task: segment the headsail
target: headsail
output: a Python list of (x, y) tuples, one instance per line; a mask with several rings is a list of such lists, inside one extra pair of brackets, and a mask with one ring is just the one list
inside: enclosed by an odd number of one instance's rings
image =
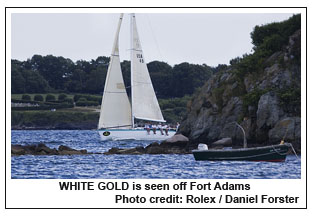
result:
[(152, 121), (165, 122), (158, 103), (151, 80), (146, 63), (144, 59), (136, 24), (135, 15), (131, 13), (131, 36), (132, 34), (131, 43), (131, 52), (132, 50), (131, 59), (131, 82), (132, 104), (132, 113), (135, 118), (139, 119), (148, 120)]
[(103, 95), (101, 107), (99, 123), (98, 124), (98, 128), (123, 127), (127, 126), (130, 127), (131, 123), (131, 108), (128, 96), (127, 95), (121, 70), (119, 52), (119, 35), (121, 23), (123, 18), (123, 14), (121, 14), (120, 17), (116, 33), (109, 66), (107, 73)]

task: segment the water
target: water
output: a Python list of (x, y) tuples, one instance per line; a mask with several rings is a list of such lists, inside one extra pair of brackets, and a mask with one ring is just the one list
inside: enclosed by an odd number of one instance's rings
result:
[[(289, 155), (284, 163), (256, 162), (239, 161), (235, 162), (225, 161), (216, 162), (212, 161), (195, 161), (192, 154), (182, 155), (113, 155), (92, 154), (88, 155), (48, 156), (39, 156), (27, 155), (11, 157), (11, 177), (15, 179), (90, 179), (94, 178), (101, 179), (188, 179), (296, 179), (300, 178), (301, 168), (300, 160), (293, 155)], [(112, 147), (128, 148), (138, 146), (147, 146), (151, 141), (112, 141), (106, 142), (100, 141), (96, 131), (92, 131), (70, 130), (66, 131), (54, 130), (38, 130), (34, 131), (12, 131), (11, 135), (12, 139), (12, 144), (30, 145), (42, 142), (51, 148), (57, 148), (61, 145), (65, 145), (75, 149), (85, 149), (89, 152), (105, 152)]]

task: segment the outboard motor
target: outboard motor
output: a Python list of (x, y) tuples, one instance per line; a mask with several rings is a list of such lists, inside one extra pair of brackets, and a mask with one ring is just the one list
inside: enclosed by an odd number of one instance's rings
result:
[(198, 145), (198, 150), (208, 150), (208, 148), (207, 144), (203, 144), (201, 143), (199, 144)]

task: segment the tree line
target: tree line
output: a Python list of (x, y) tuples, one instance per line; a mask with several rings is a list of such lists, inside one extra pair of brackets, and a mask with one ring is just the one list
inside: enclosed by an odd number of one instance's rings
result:
[[(230, 64), (240, 78), (242, 78), (248, 73), (260, 73), (267, 65), (266, 59), (274, 53), (284, 50), (287, 45), (289, 41), (289, 37), (297, 31), (301, 29), (301, 14), (295, 14), (287, 20), (280, 22), (275, 22), (268, 24), (260, 26), (255, 26), (251, 34), (252, 44), (254, 45), (253, 49), (253, 53), (249, 54), (245, 54), (241, 57), (233, 58), (235, 59), (230, 60)], [(290, 54), (292, 57), (292, 63), (296, 64), (300, 64), (301, 58), (301, 51), (300, 47), (295, 47)]]
[[(106, 75), (110, 59), (109, 57), (102, 56), (90, 61), (81, 60), (74, 62), (67, 58), (50, 55), (45, 56), (35, 55), (25, 61), (11, 60), (12, 87), (11, 90), (13, 94), (34, 93), (43, 93), (54, 92), (94, 94), (100, 94), (103, 92)], [(156, 94), (160, 98), (167, 98), (182, 97), (185, 95), (191, 95), (197, 88), (202, 86), (211, 76), (218, 69), (205, 65), (191, 64), (186, 62), (172, 66), (164, 62), (154, 61), (147, 64)], [(122, 61), (121, 66), (123, 75), (126, 86), (130, 86), (130, 61)], [(130, 92), (130, 87), (126, 89)]]

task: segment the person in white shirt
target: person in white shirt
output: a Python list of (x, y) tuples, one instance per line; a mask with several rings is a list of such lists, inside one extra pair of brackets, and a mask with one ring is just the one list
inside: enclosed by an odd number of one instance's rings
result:
[(157, 128), (155, 124), (153, 124), (152, 127), (153, 133), (156, 134), (156, 130)]
[(162, 126), (163, 128), (162, 124), (158, 124), (157, 128), (160, 130), (162, 136), (163, 134), (164, 136), (163, 130)]
[(168, 136), (168, 132), (169, 130), (167, 125), (165, 125), (167, 124), (163, 125), (162, 129), (164, 130), (167, 136)]
[(150, 135), (150, 126), (151, 128), (150, 124), (146, 123), (148, 124), (145, 124), (145, 128), (147, 132), (148, 135)]

